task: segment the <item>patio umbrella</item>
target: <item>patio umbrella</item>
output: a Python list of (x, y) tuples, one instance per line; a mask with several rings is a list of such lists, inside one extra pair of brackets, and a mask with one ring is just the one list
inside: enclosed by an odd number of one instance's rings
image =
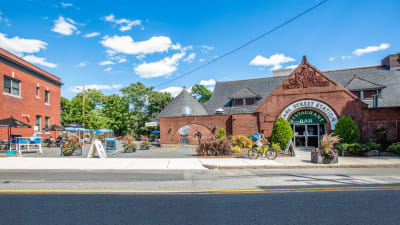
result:
[(156, 130), (154, 131), (152, 131), (151, 134), (160, 134), (160, 131)]
[(113, 131), (105, 128), (103, 128), (97, 131), (101, 131), (103, 133), (115, 133)]
[(15, 119), (11, 116), (12, 117), (0, 120), (0, 127), (7, 127), (9, 128), (9, 132), (8, 139), (10, 141), (11, 134), (11, 130), (13, 127), (16, 128), (31, 128), (31, 126), (30, 125), (16, 119)]
[(67, 124), (66, 127), (83, 128), (83, 125), (81, 125), (77, 123), (73, 122), (74, 123)]
[(64, 130), (62, 127), (55, 124), (50, 127), (50, 131), (60, 131)]

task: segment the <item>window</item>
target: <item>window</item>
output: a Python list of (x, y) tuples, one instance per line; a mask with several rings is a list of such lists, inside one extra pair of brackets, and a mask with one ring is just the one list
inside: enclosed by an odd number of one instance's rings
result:
[(35, 132), (40, 132), (42, 128), (41, 123), (41, 116), (39, 115), (36, 116), (36, 121)]
[(359, 98), (360, 98), (360, 91), (353, 91), (351, 92), (355, 95)]
[(50, 118), (49, 117), (45, 117), (45, 130), (47, 131), (51, 128), (49, 127), (50, 125)]
[(10, 78), (11, 77), (4, 76), (4, 93), (6, 93), (15, 96), (20, 96), (20, 81)]
[(245, 104), (248, 105), (254, 105), (255, 103), (255, 98), (246, 98), (245, 100)]
[(368, 91), (363, 91), (363, 97), (366, 98), (372, 98), (372, 96), (377, 94), (377, 90), (366, 90)]
[(244, 102), (243, 99), (234, 99), (234, 106), (239, 106), (243, 105)]
[(40, 98), (40, 87), (36, 87), (36, 97), (39, 98)]
[(47, 90), (45, 90), (45, 104), (49, 104), (49, 91)]

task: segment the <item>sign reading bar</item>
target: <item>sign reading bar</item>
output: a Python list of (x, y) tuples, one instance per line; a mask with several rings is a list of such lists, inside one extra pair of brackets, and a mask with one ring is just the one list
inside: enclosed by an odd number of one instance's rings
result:
[(338, 119), (335, 112), (327, 105), (324, 103), (314, 100), (300, 100), (291, 104), (285, 108), (282, 112), (281, 116), (286, 120), (288, 120), (289, 115), (295, 111), (304, 108), (312, 108), (317, 109), (323, 113), (327, 117), (330, 122), (331, 128), (333, 131), (338, 120)]
[(146, 122), (145, 125), (147, 127), (153, 127), (158, 125), (160, 123), (156, 122)]
[(98, 156), (101, 158), (107, 158), (107, 155), (103, 146), (101, 142), (102, 141), (96, 140), (92, 142), (91, 146), (89, 151), (88, 158), (93, 158), (94, 154), (97, 152)]

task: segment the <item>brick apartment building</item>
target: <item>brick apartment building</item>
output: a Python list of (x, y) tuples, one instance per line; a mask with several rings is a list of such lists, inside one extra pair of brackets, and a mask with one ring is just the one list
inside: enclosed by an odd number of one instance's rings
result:
[[(28, 137), (34, 134), (39, 135), (45, 138), (51, 135), (43, 129), (54, 124), (60, 125), (60, 89), (62, 84), (60, 78), (47, 72), (8, 52), (0, 48), (0, 82), (1, 86), (0, 105), (0, 120), (11, 116), (26, 123), (30, 124), (32, 128), (12, 128), (12, 134), (17, 135), (21, 135), (24, 137)], [(0, 128), (0, 140), (7, 140), (8, 136), (8, 128)]]
[(338, 120), (342, 115), (349, 116), (358, 124), (364, 141), (374, 138), (376, 128), (383, 127), (387, 129), (389, 139), (393, 141), (400, 139), (400, 68), (399, 55), (395, 54), (385, 58), (380, 65), (369, 66), (325, 71), (320, 71), (308, 62), (305, 57), (295, 70), (285, 70), (275, 71), (272, 77), (223, 82), (217, 82), (212, 96), (209, 101), (202, 104), (198, 103), (185, 88), (156, 118), (160, 123), (161, 144), (181, 144), (184, 137), (186, 143), (197, 144), (198, 140), (195, 134), (197, 130), (202, 133), (203, 140), (216, 134), (218, 128), (226, 129), (227, 135), (250, 134), (264, 130), (268, 137), (271, 133), (274, 123), (280, 115), (289, 122), (294, 132), (294, 142), (296, 146), (318, 146), (321, 134), (333, 131)]

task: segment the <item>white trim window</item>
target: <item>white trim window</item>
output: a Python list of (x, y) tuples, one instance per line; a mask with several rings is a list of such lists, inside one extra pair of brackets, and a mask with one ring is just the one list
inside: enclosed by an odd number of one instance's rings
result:
[(40, 87), (36, 87), (36, 98), (40, 98)]
[(45, 97), (45, 103), (46, 105), (50, 105), (50, 91), (46, 90), (45, 89), (45, 94), (44, 99)]
[(17, 97), (20, 97), (21, 95), (21, 83), (20, 81), (7, 76), (4, 76), (3, 87), (4, 87), (3, 92), (5, 94)]
[(36, 115), (36, 124), (35, 129), (34, 131), (38, 133), (41, 133), (42, 126), (41, 119), (42, 117), (40, 115)]
[(45, 117), (45, 129), (47, 135), (49, 133), (50, 125), (50, 117)]

